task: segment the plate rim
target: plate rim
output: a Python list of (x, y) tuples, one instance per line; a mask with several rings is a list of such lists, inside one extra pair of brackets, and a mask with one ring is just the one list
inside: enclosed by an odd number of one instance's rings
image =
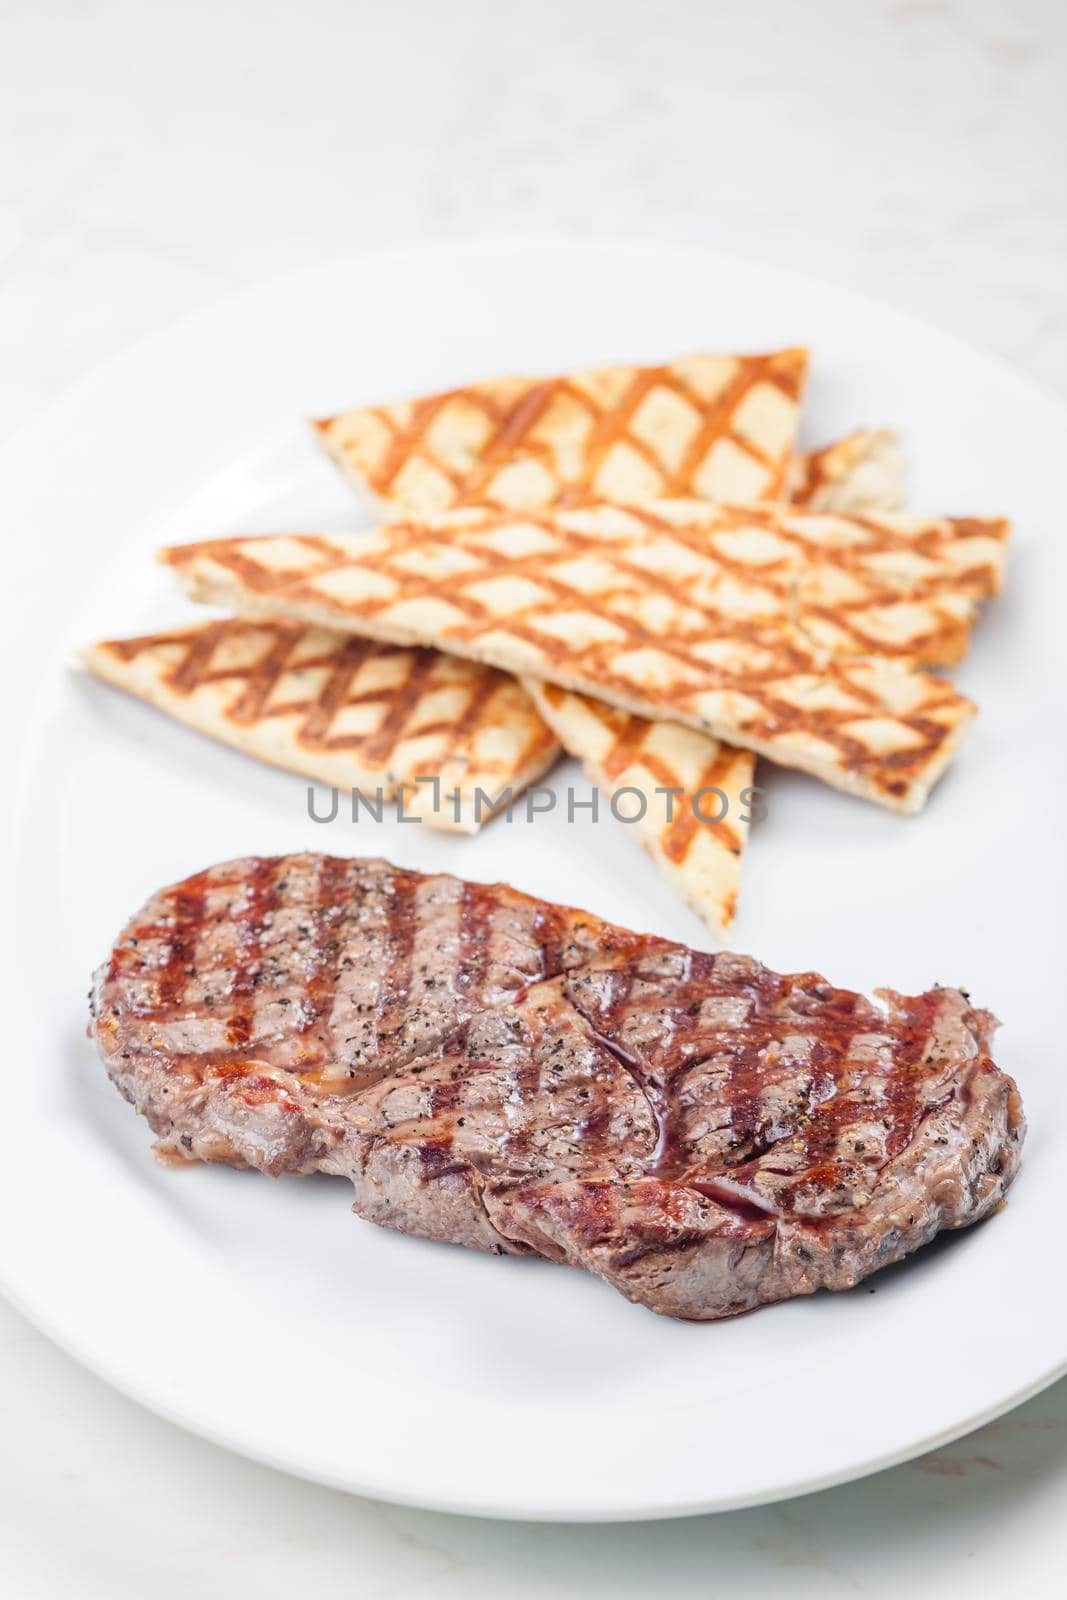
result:
[[(150, 358), (243, 302), (365, 262), (433, 256), (505, 255), (519, 248), (580, 255), (592, 250), (624, 251), (636, 256), (684, 255), (711, 262), (729, 271), (758, 274), (768, 282), (795, 284), (850, 304), (860, 313), (894, 321), (951, 352), (967, 352), (1047, 408), (1051, 404), (1067, 426), (1067, 400), (1045, 383), (1018, 369), (1001, 355), (866, 293), (764, 262), (750, 261), (696, 242), (635, 240), (606, 234), (577, 238), (549, 234), (511, 233), (478, 239), (442, 239), (423, 244), (392, 245), (330, 257), (316, 265), (274, 274), (228, 291), (124, 345), (40, 407), (0, 443), (0, 493), (7, 468), (25, 448), (33, 449), (65, 405), (78, 405), (105, 378), (119, 376), (125, 364)], [(58, 1327), (46, 1308), (12, 1282), (5, 1261), (0, 1258), (0, 1291), (63, 1351), (128, 1398), (183, 1429), (231, 1451), (293, 1475), (375, 1499), (456, 1514), (526, 1521), (601, 1522), (666, 1519), (769, 1503), (767, 1492), (710, 1501), (705, 1498), (669, 1505), (623, 1507), (607, 1511), (602, 1507), (506, 1506), (390, 1492), (338, 1477), (236, 1441), (224, 1430), (192, 1422), (116, 1370), (81, 1353), (70, 1334)], [(861, 1464), (774, 1490), (773, 1502), (813, 1492), (878, 1472), (963, 1436), (1029, 1399), (1067, 1373), (1067, 1352), (1058, 1364), (997, 1402), (970, 1415), (961, 1422)], [(46, 672), (29, 703), (15, 753), (18, 782), (7, 791), (16, 819), (22, 814), (22, 789), (53, 678)]]
[(508, 1507), (498, 1503), (386, 1491), (306, 1464), (299, 1464), (232, 1438), (225, 1430), (186, 1420), (163, 1401), (79, 1353), (45, 1315), (40, 1315), (14, 1291), (0, 1272), (0, 1293), (39, 1331), (76, 1364), (128, 1400), (185, 1433), (239, 1457), (306, 1482), (380, 1503), (450, 1515), (526, 1523), (608, 1525), (618, 1523), (665, 1521), (708, 1515), (719, 1515), (782, 1503), (871, 1477), (955, 1442), (1028, 1402), (1067, 1374), (1067, 1357), (1050, 1373), (1015, 1391), (1009, 1398), (973, 1414), (958, 1425), (933, 1433), (913, 1445), (872, 1458), (858, 1468), (848, 1468), (784, 1486), (770, 1497), (764, 1492), (712, 1501), (702, 1498), (660, 1506), (636, 1505), (607, 1509), (595, 1506), (560, 1509), (557, 1505)]

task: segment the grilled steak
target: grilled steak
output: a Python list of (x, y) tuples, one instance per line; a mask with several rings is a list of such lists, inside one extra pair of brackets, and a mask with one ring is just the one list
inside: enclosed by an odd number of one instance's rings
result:
[(499, 887), (398, 870), (383, 862), (306, 855), (227, 862), (156, 894), (125, 929), (94, 983), (91, 1028), (115, 1085), (148, 1119), (163, 1154), (256, 1167), (271, 1175), (322, 1171), (351, 1179), (357, 1214), (382, 1225), (497, 1252), (532, 1252), (587, 1268), (654, 1311), (707, 1320), (822, 1287), (839, 1289), (995, 1208), (1017, 1169), (1025, 1125), (1017, 1088), (987, 1055), (993, 1020), (954, 989), (868, 1000), (811, 974), (779, 976), (743, 955), (701, 953)]

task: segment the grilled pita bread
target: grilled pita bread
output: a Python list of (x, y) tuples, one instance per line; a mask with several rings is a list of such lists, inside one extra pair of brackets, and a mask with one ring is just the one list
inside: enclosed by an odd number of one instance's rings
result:
[(315, 423), (323, 445), (353, 482), (373, 497), (415, 516), (431, 515), (467, 503), (514, 509), (576, 503), (589, 497), (627, 501), (669, 495), (689, 495), (711, 500), (751, 500), (780, 495), (793, 453), (807, 351), (792, 349), (759, 356), (697, 355), (660, 366), (611, 366), (549, 378), (508, 378), (491, 380), (400, 404), (361, 407)]
[[(998, 523), (807, 517), (772, 507), (735, 508), (701, 505), (701, 524), (660, 502), (655, 508), (606, 505), (516, 517), (475, 508), (361, 534), (207, 541), (162, 552), (192, 597), (252, 615), (283, 615), (391, 642), (425, 644), (594, 696), (635, 714), (679, 722), (814, 774), (830, 784), (902, 811), (918, 810), (951, 757), (975, 708), (948, 683), (905, 669), (945, 632), (960, 629), (959, 608), (997, 585), (1005, 529)], [(817, 636), (822, 628), (839, 638), (832, 651)], [(821, 560), (807, 560), (797, 552), (816, 549)]]
[(474, 833), (509, 791), (518, 792), (542, 774), (558, 756), (557, 742), (524, 690), (507, 674), (428, 649), (397, 648), (299, 622), (241, 620), (229, 618), (171, 632), (94, 644), (81, 657), (93, 674), (165, 711), (188, 726), (259, 759), (341, 789), (362, 791), (371, 805), (402, 797), (405, 814), (440, 829)]
[[(750, 814), (739, 796), (754, 784), (755, 756), (681, 725), (637, 717), (591, 698), (528, 678), (525, 686), (567, 753), (579, 761), (588, 775), (607, 793), (625, 787), (639, 788), (646, 802), (643, 816), (629, 825), (677, 892), (721, 940), (728, 937), (735, 909)], [(904, 503), (903, 459), (895, 434), (868, 429), (808, 455), (794, 458), (789, 481), (791, 503), (798, 508), (851, 511), (893, 510)], [(704, 788), (719, 788), (729, 799), (727, 814), (720, 823), (696, 822), (694, 797)]]
[(809, 510), (861, 514), (867, 512), (895, 511), (903, 507), (905, 500), (904, 461), (897, 436), (889, 430), (858, 430), (827, 447), (794, 457), (787, 478), (784, 497), (796, 507)]
[(528, 678), (524, 686), (567, 753), (580, 761), (587, 774), (607, 796), (616, 796), (619, 815), (627, 818), (628, 829), (644, 846), (670, 884), (721, 940), (728, 936), (735, 914), (743, 853), (747, 838), (756, 758), (748, 751), (734, 748), (694, 729), (635, 716), (587, 696)]

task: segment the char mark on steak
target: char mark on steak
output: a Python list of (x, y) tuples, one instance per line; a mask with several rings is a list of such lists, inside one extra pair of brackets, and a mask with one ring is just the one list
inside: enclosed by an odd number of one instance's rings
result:
[(402, 871), (382, 862), (303, 855), (227, 862), (156, 894), (124, 930), (94, 982), (92, 1030), (113, 1082), (149, 1121), (163, 1153), (281, 1173), (328, 1172), (351, 1180), (358, 1214), (386, 1226), (501, 1253), (528, 1252), (591, 1269), (633, 1300), (675, 1316), (710, 1320), (822, 1287), (840, 1289), (996, 1207), (1017, 1170), (1025, 1126), (1017, 1088), (988, 1055), (993, 1019), (956, 990), (937, 988), (914, 998), (883, 991), (875, 1002), (809, 974), (780, 976), (743, 955), (701, 953), (500, 887)]

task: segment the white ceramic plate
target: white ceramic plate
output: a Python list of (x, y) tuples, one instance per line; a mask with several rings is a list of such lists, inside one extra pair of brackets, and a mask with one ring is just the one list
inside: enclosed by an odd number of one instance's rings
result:
[[(236, 1450), (325, 1482), (391, 1500), (491, 1515), (562, 1519), (653, 1517), (771, 1500), (868, 1472), (969, 1429), (1056, 1378), (1067, 1357), (1062, 1274), (1062, 991), (1057, 923), (1062, 894), (1063, 463), (1067, 442), (1064, 408), (992, 359), (888, 311), (822, 286), (697, 252), (620, 246), (499, 243), (370, 256), (254, 290), (146, 344), (79, 388), (0, 452), (11, 665), (7, 725), (23, 743), (0, 1200), (0, 1275), (9, 1293), (68, 1350), (146, 1405)], [(769, 817), (750, 842), (737, 942), (781, 969), (817, 967), (851, 987), (961, 982), (1004, 1019), (999, 1058), (1021, 1083), (1032, 1125), (1023, 1173), (1002, 1215), (843, 1296), (820, 1295), (715, 1326), (669, 1322), (630, 1305), (593, 1278), (527, 1259), (497, 1260), (380, 1231), (351, 1217), (344, 1184), (157, 1166), (146, 1130), (109, 1086), (84, 1035), (88, 976), (128, 914), (156, 887), (229, 855), (308, 848), (385, 854), (407, 865), (496, 879), (698, 944), (704, 936), (618, 822), (497, 822), (476, 840), (451, 840), (414, 826), (311, 822), (303, 783), (216, 747), (80, 675), (69, 662), (78, 641), (178, 621), (190, 613), (151, 558), (162, 541), (240, 531), (360, 526), (362, 513), (300, 420), (359, 400), (398, 397), (488, 373), (804, 341), (816, 350), (807, 432), (820, 441), (860, 423), (896, 425), (905, 439), (917, 508), (1014, 515), (1019, 525), (1007, 596), (989, 609), (960, 680), (984, 708), (972, 737), (923, 816), (904, 820), (788, 773), (770, 775)]]

